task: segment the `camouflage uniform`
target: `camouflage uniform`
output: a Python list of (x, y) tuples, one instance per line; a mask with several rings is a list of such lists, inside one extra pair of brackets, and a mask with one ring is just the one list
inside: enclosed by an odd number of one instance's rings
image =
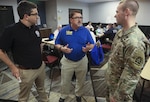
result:
[(116, 101), (117, 102), (133, 102), (132, 97), (135, 89), (140, 77), (140, 73), (142, 68), (145, 63), (145, 58), (146, 46), (144, 42), (144, 41), (148, 41), (144, 34), (141, 31), (138, 27), (139, 26), (135, 25), (128, 30), (124, 32), (121, 30), (117, 33), (114, 39), (114, 43), (113, 41), (111, 52), (108, 63), (108, 68), (106, 72), (106, 79), (108, 87), (108, 91), (107, 96), (108, 94), (107, 101), (109, 102), (108, 97), (113, 97)]

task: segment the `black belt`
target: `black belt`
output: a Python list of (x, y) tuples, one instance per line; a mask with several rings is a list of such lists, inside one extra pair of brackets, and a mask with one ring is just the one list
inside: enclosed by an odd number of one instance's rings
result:
[(32, 69), (37, 69), (39, 68), (35, 68), (31, 67), (33, 68), (27, 67), (25, 67), (21, 65), (17, 66), (21, 69), (27, 70)]
[(65, 58), (74, 62), (78, 62), (79, 61), (84, 57), (85, 57), (84, 55), (81, 59), (77, 60), (72, 60), (68, 58), (65, 56)]

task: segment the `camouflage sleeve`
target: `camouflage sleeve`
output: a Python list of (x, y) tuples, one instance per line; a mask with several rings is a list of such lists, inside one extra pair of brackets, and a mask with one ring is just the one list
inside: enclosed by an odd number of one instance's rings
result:
[(136, 48), (138, 47), (131, 47), (133, 48), (129, 48), (125, 50), (124, 61), (124, 68), (123, 73), (122, 73), (119, 81), (118, 86), (115, 92), (113, 97), (114, 97), (115, 100), (116, 98), (116, 102), (128, 102), (132, 100), (132, 97), (137, 84), (140, 77), (140, 73), (141, 69), (143, 66), (145, 62), (145, 58), (144, 49), (140, 47)]

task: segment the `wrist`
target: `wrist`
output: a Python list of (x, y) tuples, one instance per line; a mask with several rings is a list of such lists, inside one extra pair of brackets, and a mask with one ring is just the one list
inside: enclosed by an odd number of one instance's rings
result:
[(59, 48), (60, 52), (62, 48), (62, 47), (61, 45)]
[(91, 48), (87, 47), (87, 51), (91, 50)]

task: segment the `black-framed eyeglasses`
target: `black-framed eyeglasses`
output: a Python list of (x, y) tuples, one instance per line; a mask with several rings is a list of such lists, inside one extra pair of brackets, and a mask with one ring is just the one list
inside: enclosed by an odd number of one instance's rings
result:
[(72, 17), (72, 19), (83, 19), (83, 17)]
[(37, 13), (33, 13), (35, 14), (30, 14), (30, 16), (33, 15), (34, 16), (38, 16), (40, 14)]

